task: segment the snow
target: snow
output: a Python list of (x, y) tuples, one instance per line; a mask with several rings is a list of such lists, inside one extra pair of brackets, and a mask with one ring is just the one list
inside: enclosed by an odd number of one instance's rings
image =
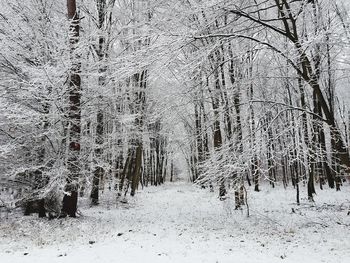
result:
[[(86, 199), (80, 201), (81, 217), (74, 219), (50, 220), (37, 218), (37, 216), (23, 217), (17, 213), (1, 217), (0, 232), (0, 255), (1, 263), (50, 262), (230, 262), (318, 262), (350, 262), (350, 216), (348, 216), (350, 187), (345, 185), (340, 193), (330, 189), (319, 191), (314, 204), (302, 198), (300, 207), (295, 204), (295, 193), (292, 188), (285, 190), (280, 186), (274, 189), (264, 184), (261, 192), (254, 192), (248, 188), (248, 198), (251, 217), (246, 216), (246, 207), (242, 210), (234, 210), (233, 199), (221, 201), (217, 198), (217, 194), (186, 183), (171, 183), (158, 187), (151, 187), (140, 190), (134, 198), (128, 198), (128, 204), (113, 205), (106, 197), (99, 207), (89, 207)], [(302, 196), (306, 196), (306, 189), (301, 186)]]

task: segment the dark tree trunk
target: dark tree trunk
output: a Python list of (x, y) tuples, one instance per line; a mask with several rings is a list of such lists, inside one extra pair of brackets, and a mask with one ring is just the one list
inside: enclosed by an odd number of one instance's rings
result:
[(134, 196), (140, 181), (142, 164), (142, 143), (138, 142), (138, 144), (136, 150), (135, 163), (132, 180), (130, 196)]
[(94, 172), (93, 180), (92, 184), (92, 188), (90, 197), (91, 201), (91, 205), (98, 205), (99, 203), (99, 191), (100, 181), (104, 175), (104, 170), (102, 167), (98, 166), (97, 166)]
[(257, 158), (257, 156), (254, 156), (252, 168), (251, 168), (253, 172), (254, 189), (254, 191), (258, 192), (260, 191), (259, 186), (259, 177), (260, 179), (259, 170), (259, 162)]
[(68, 215), (72, 217), (76, 217), (77, 205), (78, 198), (78, 194), (77, 191), (70, 191), (70, 195), (65, 194), (63, 198), (63, 203), (62, 212), (64, 213), (66, 213), (62, 215)]
[(195, 113), (195, 117), (196, 135), (197, 155), (196, 162), (195, 166), (196, 166), (195, 174), (193, 176), (193, 181), (196, 181), (200, 174), (199, 168), (198, 167), (198, 163), (200, 163), (204, 160), (203, 151), (203, 146), (202, 127), (202, 122), (200, 112), (200, 108), (196, 103), (194, 109)]
[[(102, 147), (104, 140), (103, 136), (104, 130), (104, 123), (103, 118), (104, 114), (99, 110), (97, 117), (96, 138), (96, 143), (95, 156), (97, 160), (97, 162), (101, 162), (101, 158), (103, 151)], [(99, 188), (101, 180), (104, 176), (105, 170), (101, 167), (99, 163), (95, 168), (93, 178), (91, 195), (90, 196), (92, 205), (98, 205), (99, 201)]]
[(222, 145), (222, 138), (220, 124), (220, 117), (219, 113), (220, 101), (218, 94), (220, 91), (220, 86), (219, 75), (217, 69), (216, 69), (214, 73), (215, 81), (215, 91), (212, 97), (212, 106), (214, 114), (213, 132), (214, 134), (214, 148), (217, 149), (221, 147)]
[(174, 174), (174, 164), (172, 159), (171, 164), (171, 169), (170, 182), (173, 182)]
[(75, 54), (79, 39), (79, 18), (76, 9), (76, 0), (67, 0), (68, 19), (70, 20), (70, 34), (71, 56), (72, 64), (69, 77), (69, 104), (70, 104), (68, 116), (69, 120), (69, 148), (67, 169), (68, 169), (67, 183), (65, 189), (66, 193), (63, 199), (62, 216), (68, 215), (72, 217), (76, 216), (78, 193), (78, 181), (80, 173), (79, 157), (80, 153), (80, 142), (81, 120), (81, 110), (80, 101), (81, 97), (80, 93), (81, 89), (80, 69), (79, 56)]

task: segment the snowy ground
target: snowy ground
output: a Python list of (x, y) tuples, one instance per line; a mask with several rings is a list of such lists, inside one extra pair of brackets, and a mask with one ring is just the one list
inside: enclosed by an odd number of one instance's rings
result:
[[(153, 262), (241, 262), (309, 262), (334, 262), (341, 263), (350, 262), (350, 218), (347, 214), (350, 202), (350, 186), (344, 187), (340, 193), (330, 190), (319, 191), (315, 204), (311, 205), (307, 200), (302, 199), (302, 203), (298, 208), (294, 202), (294, 190), (275, 189), (265, 186), (261, 192), (257, 193), (249, 191), (250, 218), (246, 217), (246, 208), (242, 211), (235, 211), (228, 202), (219, 201), (216, 194), (185, 183), (175, 183), (156, 188), (152, 187), (139, 192), (135, 198), (129, 200), (129, 204), (117, 207), (111, 203), (103, 202), (100, 207), (90, 208), (83, 203), (80, 207), (83, 216), (76, 219), (50, 220), (39, 219), (35, 216), (25, 217), (18, 215), (9, 215), (9, 219), (2, 217), (0, 223), (0, 263), (51, 262)], [(305, 188), (301, 192), (305, 196)]]

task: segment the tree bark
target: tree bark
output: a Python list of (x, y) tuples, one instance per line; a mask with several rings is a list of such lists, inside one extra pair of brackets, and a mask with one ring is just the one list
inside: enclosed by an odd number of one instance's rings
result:
[(76, 0), (67, 0), (68, 19), (70, 20), (70, 36), (69, 34), (71, 49), (71, 62), (72, 64), (69, 75), (69, 105), (70, 103), (68, 114), (69, 122), (68, 126), (69, 134), (69, 146), (67, 170), (68, 170), (67, 183), (65, 189), (66, 193), (63, 199), (62, 216), (68, 215), (72, 217), (76, 216), (78, 193), (78, 181), (80, 173), (80, 165), (79, 161), (80, 151), (81, 115), (81, 107), (80, 103), (81, 97), (80, 90), (81, 92), (81, 85), (79, 57), (76, 53), (76, 49), (79, 42), (79, 32), (80, 28), (79, 23), (79, 18), (76, 9)]

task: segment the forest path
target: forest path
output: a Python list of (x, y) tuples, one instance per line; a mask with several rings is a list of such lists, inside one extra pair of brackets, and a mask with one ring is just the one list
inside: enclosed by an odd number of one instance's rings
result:
[[(247, 218), (245, 209), (241, 211), (233, 210), (233, 202), (231, 198), (226, 202), (219, 201), (216, 193), (185, 183), (174, 183), (156, 187), (150, 187), (138, 192), (134, 198), (129, 198), (129, 205), (113, 205), (106, 193), (100, 206), (90, 208), (83, 199), (80, 206), (83, 216), (77, 219), (49, 220), (18, 216), (0, 223), (0, 263), (33, 262), (153, 262), (272, 262), (350, 262), (350, 216), (346, 216), (344, 201), (350, 196), (350, 189), (345, 187), (341, 193), (330, 190), (326, 190), (316, 198), (316, 204), (312, 207), (304, 198), (300, 207), (294, 205), (294, 190), (279, 188), (272, 190), (267, 186), (259, 193), (249, 191), (249, 201), (251, 209), (251, 216)], [(296, 213), (291, 213), (291, 208), (295, 209)]]

